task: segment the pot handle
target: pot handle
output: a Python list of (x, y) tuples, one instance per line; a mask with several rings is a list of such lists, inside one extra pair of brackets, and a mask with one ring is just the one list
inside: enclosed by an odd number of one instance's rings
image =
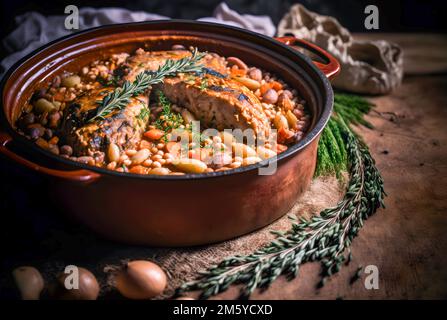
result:
[(330, 79), (336, 75), (340, 70), (340, 65), (338, 61), (330, 54), (326, 51), (314, 44), (304, 40), (297, 38), (293, 36), (285, 36), (281, 37), (276, 37), (275, 39), (280, 42), (293, 47), (300, 47), (308, 50), (315, 54), (324, 59), (328, 63), (324, 63), (313, 61), (313, 62), (318, 69), (319, 69)]
[(8, 134), (4, 132), (0, 132), (0, 153), (6, 156), (12, 160), (32, 170), (43, 173), (50, 176), (66, 180), (77, 182), (89, 183), (97, 180), (100, 176), (100, 174), (87, 170), (83, 169), (79, 170), (69, 171), (59, 170), (47, 168), (34, 163), (20, 156), (7, 148), (7, 145), (13, 141), (12, 137)]

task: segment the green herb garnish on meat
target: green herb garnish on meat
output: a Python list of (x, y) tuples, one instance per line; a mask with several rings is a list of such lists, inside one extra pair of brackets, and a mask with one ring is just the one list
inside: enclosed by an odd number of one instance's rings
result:
[(195, 83), (195, 79), (197, 78), (195, 75), (191, 74), (187, 76), (185, 82), (189, 84), (193, 84)]
[(208, 86), (208, 82), (206, 78), (202, 78), (201, 81), (200, 85), (200, 89), (201, 91), (205, 90)]
[(158, 101), (162, 108), (161, 112), (158, 118), (154, 124), (156, 128), (165, 131), (165, 134), (164, 138), (166, 138), (166, 134), (171, 131), (178, 128), (183, 124), (183, 120), (182, 116), (178, 113), (172, 111), (171, 107), (171, 103), (163, 93), (162, 91), (158, 90), (157, 93)]
[(176, 60), (168, 59), (163, 65), (159, 67), (157, 71), (144, 71), (137, 75), (136, 79), (132, 82), (126, 81), (122, 86), (117, 88), (106, 96), (104, 97), (96, 111), (96, 114), (87, 121), (91, 122), (97, 120), (103, 120), (108, 115), (114, 111), (123, 109), (130, 101), (131, 98), (140, 94), (141, 94), (152, 85), (162, 83), (165, 77), (174, 76), (180, 73), (185, 73), (200, 72), (204, 66), (198, 62), (203, 58), (204, 53), (199, 53), (195, 48), (191, 56)]
[(138, 116), (137, 117), (138, 119), (143, 121), (147, 120), (150, 114), (150, 112), (149, 108), (145, 106), (145, 107), (142, 108)]

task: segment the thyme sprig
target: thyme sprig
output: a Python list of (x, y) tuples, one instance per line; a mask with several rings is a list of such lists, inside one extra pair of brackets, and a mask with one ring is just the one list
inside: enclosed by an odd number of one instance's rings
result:
[(224, 291), (232, 284), (242, 284), (241, 297), (249, 297), (255, 289), (267, 287), (282, 274), (292, 279), (298, 275), (300, 266), (304, 263), (312, 261), (320, 261), (322, 266), (322, 279), (319, 285), (323, 285), (328, 277), (339, 271), (343, 263), (351, 260), (350, 245), (368, 217), (375, 213), (378, 208), (384, 205), (383, 200), (385, 195), (382, 178), (366, 145), (351, 129), (343, 117), (337, 113), (332, 119), (339, 130), (340, 137), (345, 147), (347, 163), (350, 178), (344, 198), (334, 207), (326, 209), (309, 219), (301, 217), (298, 221), (294, 216), (292, 226), (286, 233), (276, 232), (277, 238), (262, 248), (246, 256), (234, 256), (225, 259), (217, 265), (201, 273), (198, 279), (184, 284), (175, 292), (181, 294), (188, 291), (201, 290), (201, 298), (205, 299)]
[(154, 123), (156, 128), (164, 131), (165, 133), (162, 139), (166, 141), (166, 137), (169, 132), (180, 127), (184, 122), (181, 114), (171, 111), (171, 103), (162, 91), (158, 90), (157, 93), (158, 101), (162, 108), (160, 115)]
[(144, 92), (149, 86), (163, 82), (165, 77), (174, 76), (180, 73), (190, 73), (194, 72), (199, 73), (202, 71), (203, 65), (198, 63), (206, 53), (199, 53), (196, 48), (192, 51), (192, 55), (178, 60), (168, 59), (163, 65), (159, 67), (157, 71), (144, 71), (137, 75), (135, 80), (133, 82), (125, 81), (122, 87), (117, 87), (100, 101), (96, 113), (89, 121), (102, 120), (114, 111), (123, 109), (130, 101), (131, 97), (136, 96)]

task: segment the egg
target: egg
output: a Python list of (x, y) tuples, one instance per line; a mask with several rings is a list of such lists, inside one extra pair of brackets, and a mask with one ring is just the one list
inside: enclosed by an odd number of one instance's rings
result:
[(50, 296), (52, 299), (63, 300), (96, 300), (99, 294), (100, 288), (96, 278), (89, 270), (79, 267), (78, 270), (78, 277), (79, 281), (77, 289), (73, 288), (67, 289), (65, 283), (66, 278), (71, 274), (62, 273), (58, 276), (55, 282), (50, 286), (49, 291)]
[(13, 270), (12, 274), (15, 282), (23, 300), (38, 300), (42, 291), (44, 287), (44, 281), (40, 273), (36, 268), (29, 266), (22, 266)]
[(131, 299), (150, 299), (162, 293), (166, 287), (167, 281), (167, 277), (164, 271), (156, 264), (152, 262), (143, 260), (130, 261), (125, 265), (122, 268), (115, 276), (115, 285), (119, 292), (125, 297)]

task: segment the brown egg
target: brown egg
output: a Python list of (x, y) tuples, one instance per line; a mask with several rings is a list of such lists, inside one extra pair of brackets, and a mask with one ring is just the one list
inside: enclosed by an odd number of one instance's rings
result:
[(54, 299), (63, 300), (96, 300), (99, 294), (100, 289), (96, 278), (89, 270), (79, 267), (78, 270), (79, 282), (78, 289), (66, 289), (65, 281), (70, 274), (62, 273), (58, 276), (55, 282), (50, 286), (49, 291), (50, 297)]
[(39, 300), (40, 295), (44, 287), (44, 281), (40, 273), (36, 268), (29, 266), (22, 266), (13, 270), (12, 275), (13, 273), (14, 280), (20, 292), (21, 296), (23, 300)]
[(132, 299), (150, 299), (162, 293), (166, 287), (167, 279), (165, 272), (156, 264), (152, 262), (143, 260), (138, 260), (129, 262), (118, 272), (115, 278), (116, 287), (123, 296)]

